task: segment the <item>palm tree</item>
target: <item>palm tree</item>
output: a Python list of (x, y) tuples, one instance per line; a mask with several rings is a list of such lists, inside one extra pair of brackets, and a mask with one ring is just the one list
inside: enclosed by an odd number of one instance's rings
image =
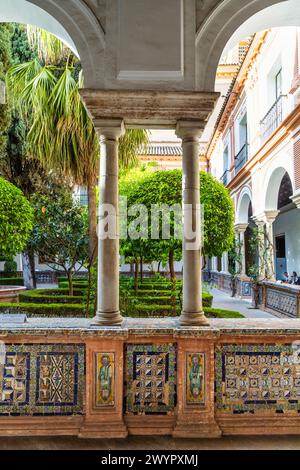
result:
[[(71, 177), (75, 184), (87, 186), (88, 192), (89, 227), (90, 235), (90, 262), (92, 263), (97, 251), (96, 218), (96, 188), (100, 154), (99, 141), (96, 131), (84, 105), (81, 100), (79, 91), (82, 85), (82, 73), (76, 78), (73, 66), (68, 64), (63, 68), (55, 67), (51, 65), (41, 65), (37, 59), (27, 63), (15, 66), (10, 69), (7, 76), (7, 86), (9, 94), (14, 102), (21, 110), (23, 116), (31, 120), (31, 124), (28, 139), (29, 152), (38, 157), (47, 169), (57, 171), (68, 177)], [(119, 159), (121, 168), (132, 166), (138, 161), (136, 155), (139, 147), (148, 143), (148, 133), (143, 130), (129, 130), (120, 141)]]

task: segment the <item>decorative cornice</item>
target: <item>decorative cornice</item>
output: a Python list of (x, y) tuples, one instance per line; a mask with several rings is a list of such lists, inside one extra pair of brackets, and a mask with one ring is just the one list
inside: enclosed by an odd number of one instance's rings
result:
[(125, 125), (129, 128), (175, 128), (178, 121), (183, 120), (206, 122), (214, 108), (216, 102), (220, 93), (210, 92), (196, 92), (182, 91), (174, 92), (122, 90), (112, 90), (82, 89), (80, 93), (85, 104), (89, 112), (93, 119), (108, 119), (115, 118), (124, 119)]

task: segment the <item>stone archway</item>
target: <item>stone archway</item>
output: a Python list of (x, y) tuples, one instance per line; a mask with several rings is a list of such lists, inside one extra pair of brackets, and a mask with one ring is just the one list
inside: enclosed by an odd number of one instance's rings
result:
[(103, 31), (98, 19), (94, 16), (92, 12), (82, 0), (54, 1), (56, 0), (13, 0), (2, 0), (1, 5), (0, 22), (16, 22), (33, 25), (47, 30), (64, 42), (79, 56), (83, 67), (86, 87), (97, 87), (103, 78), (102, 68), (103, 61), (101, 55), (103, 52), (105, 44)]
[(196, 41), (196, 53), (197, 57), (196, 72), (196, 85), (197, 89), (202, 91), (214, 89), (215, 79), (217, 67), (223, 52), (246, 37), (259, 31), (273, 27), (286, 26), (296, 26), (300, 25), (300, 3), (296, 0), (253, 0), (249, 2), (248, 0), (224, 0), (217, 5), (211, 12), (200, 26), (197, 32)]
[(281, 185), (282, 187), (282, 182), (284, 178), (288, 181), (291, 188), (293, 188), (292, 183), (292, 179), (289, 173), (286, 168), (282, 167), (278, 167), (273, 170), (269, 177), (267, 187), (265, 198), (265, 212), (272, 211), (276, 211), (281, 208), (278, 207), (278, 203), (280, 191)]

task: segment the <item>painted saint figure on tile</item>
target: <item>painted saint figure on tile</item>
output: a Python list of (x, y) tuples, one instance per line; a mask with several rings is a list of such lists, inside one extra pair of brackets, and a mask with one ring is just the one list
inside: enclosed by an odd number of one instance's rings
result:
[(204, 353), (187, 353), (187, 404), (204, 404), (205, 389), (204, 376)]
[(115, 363), (115, 357), (114, 353), (97, 353), (96, 356), (96, 372), (97, 376), (96, 399), (96, 406), (114, 406), (114, 385)]

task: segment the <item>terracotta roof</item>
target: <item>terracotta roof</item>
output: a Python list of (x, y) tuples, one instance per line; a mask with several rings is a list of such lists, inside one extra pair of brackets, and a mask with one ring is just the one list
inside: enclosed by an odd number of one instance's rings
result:
[(168, 145), (160, 144), (162, 145), (156, 144), (149, 144), (148, 146), (140, 150), (140, 155), (149, 156), (182, 156), (182, 149), (180, 145)]

